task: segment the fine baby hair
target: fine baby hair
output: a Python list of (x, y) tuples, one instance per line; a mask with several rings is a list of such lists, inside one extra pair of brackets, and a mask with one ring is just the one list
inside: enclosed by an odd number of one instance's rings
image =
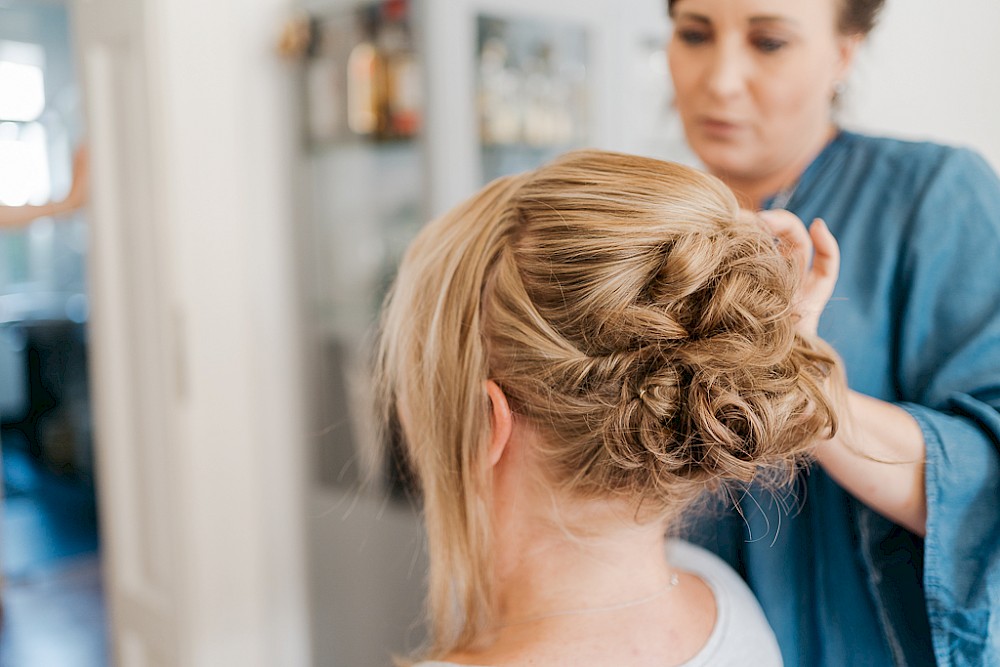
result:
[(625, 501), (639, 521), (675, 521), (694, 499), (729, 482), (749, 482), (764, 469), (792, 474), (817, 437), (829, 436), (836, 428), (832, 403), (824, 387), (837, 362), (834, 353), (818, 339), (797, 333), (794, 309), (799, 272), (758, 220), (739, 209), (733, 194), (719, 180), (691, 168), (642, 157), (590, 150), (573, 152), (529, 173), (501, 178), (423, 229), (408, 249), (383, 312), (378, 355), (379, 392), (386, 420), (398, 416), (404, 427), (405, 453), (422, 495), (430, 555), (429, 607), (432, 656), (471, 646), (490, 629), (495, 611), (491, 577), (490, 402), (485, 385), (489, 379), (502, 388), (515, 418), (537, 431), (539, 471), (558, 499)]

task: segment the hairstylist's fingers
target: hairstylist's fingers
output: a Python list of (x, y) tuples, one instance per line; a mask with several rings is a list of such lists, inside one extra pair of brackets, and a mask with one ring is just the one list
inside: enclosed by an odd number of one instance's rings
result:
[(806, 274), (800, 290), (800, 298), (798, 309), (800, 317), (799, 326), (800, 330), (809, 334), (816, 334), (820, 317), (833, 293), (839, 271), (839, 249), (836, 241), (822, 220), (817, 218), (813, 222), (808, 231), (814, 250), (812, 264)]
[(770, 231), (781, 243), (784, 251), (794, 259), (803, 275), (807, 273), (813, 249), (810, 235), (802, 221), (795, 215), (787, 210), (773, 210), (761, 211), (759, 215)]
[(839, 246), (823, 220), (816, 218), (808, 230), (814, 250), (812, 263), (802, 287), (802, 308), (816, 314), (817, 325), (819, 315), (825, 308), (834, 290), (839, 272)]
[(839, 274), (840, 259), (839, 246), (836, 240), (822, 219), (817, 218), (810, 227), (809, 232), (814, 251), (811, 273), (817, 281), (821, 281), (829, 284), (831, 292)]

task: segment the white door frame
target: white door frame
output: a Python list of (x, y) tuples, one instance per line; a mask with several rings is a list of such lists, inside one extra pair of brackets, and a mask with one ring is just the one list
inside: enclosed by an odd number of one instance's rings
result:
[(75, 30), (86, 100), (93, 172), (91, 274), (91, 359), (106, 586), (113, 632), (113, 655), (118, 666), (304, 666), (310, 664), (305, 552), (305, 436), (298, 286), (293, 264), (294, 136), (293, 79), (271, 49), (287, 0), (75, 0)]

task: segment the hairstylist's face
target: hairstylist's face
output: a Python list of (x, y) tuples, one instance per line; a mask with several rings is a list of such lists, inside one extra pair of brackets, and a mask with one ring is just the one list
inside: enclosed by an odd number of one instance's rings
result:
[(772, 179), (783, 170), (802, 168), (824, 144), (831, 132), (831, 102), (836, 84), (846, 75), (856, 39), (839, 35), (836, 29), (839, 0), (679, 0), (673, 8), (674, 32), (668, 52), (678, 107), (690, 145), (711, 172), (738, 182)]

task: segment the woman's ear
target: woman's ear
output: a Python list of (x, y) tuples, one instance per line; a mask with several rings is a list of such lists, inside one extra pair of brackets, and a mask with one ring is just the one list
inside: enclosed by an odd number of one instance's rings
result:
[(508, 401), (502, 389), (493, 380), (486, 380), (485, 385), (490, 404), (491, 434), (488, 455), (490, 467), (495, 466), (501, 459), (512, 434), (513, 424), (513, 419)]
[(848, 78), (852, 69), (858, 51), (861, 45), (864, 41), (864, 35), (838, 35), (838, 48), (835, 79), (840, 82), (845, 82)]

